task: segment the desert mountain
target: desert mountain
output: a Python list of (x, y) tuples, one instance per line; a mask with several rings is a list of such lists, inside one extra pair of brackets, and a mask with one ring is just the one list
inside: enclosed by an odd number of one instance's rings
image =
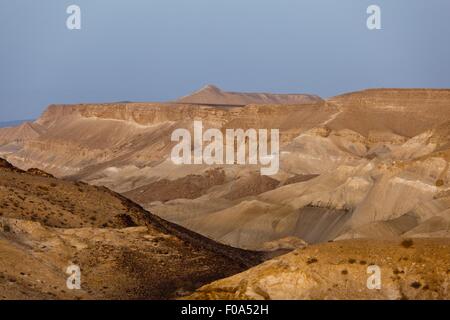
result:
[[(59, 180), (39, 170), (21, 171), (0, 158), (0, 299), (166, 299), (181, 296), (210, 281), (234, 274), (260, 262), (259, 254), (223, 246), (183, 228), (158, 218), (127, 199), (103, 187), (95, 187), (82, 183)], [(78, 265), (81, 269), (81, 290), (69, 290), (66, 286), (66, 269), (71, 265)]]
[[(240, 101), (238, 105), (232, 105), (233, 100), (206, 100), (210, 97), (229, 96), (216, 88), (208, 87), (192, 95), (195, 100), (182, 100), (171, 103), (132, 103), (61, 105), (51, 105), (35, 123), (44, 129), (40, 135), (26, 140), (12, 150), (8, 145), (1, 146), (0, 151), (15, 165), (23, 169), (35, 167), (55, 175), (109, 188), (135, 201), (158, 216), (228, 245), (249, 249), (300, 247), (303, 240), (309, 243), (358, 238), (391, 239), (430, 237), (449, 237), (450, 206), (449, 167), (450, 90), (420, 89), (374, 89), (346, 94), (326, 100), (317, 99), (307, 103), (283, 104), (265, 101), (259, 103)], [(276, 175), (262, 177), (257, 165), (174, 165), (169, 156), (174, 143), (170, 141), (171, 132), (180, 128), (191, 130), (193, 120), (201, 120), (205, 128), (280, 129), (280, 170)]]
[(191, 104), (213, 105), (232, 106), (243, 106), (251, 104), (276, 104), (280, 105), (293, 104), (299, 104), (312, 103), (321, 101), (321, 98), (315, 95), (303, 94), (282, 94), (258, 93), (225, 92), (213, 85), (208, 85), (187, 96), (178, 99), (177, 102)]

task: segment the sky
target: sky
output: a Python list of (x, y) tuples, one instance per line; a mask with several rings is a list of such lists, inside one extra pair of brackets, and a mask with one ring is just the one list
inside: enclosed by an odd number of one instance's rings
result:
[[(191, 0), (0, 0), (0, 121), (37, 118), (49, 103), (107, 102), (122, 101), (166, 101), (185, 95), (207, 84), (214, 84), (227, 91), (290, 93), (309, 93), (327, 97), (346, 92), (375, 87), (427, 87), (450, 88), (450, 0)], [(369, 30), (366, 25), (368, 5), (377, 4), (381, 9), (381, 30)], [(68, 7), (74, 4), (81, 8), (81, 30), (69, 30), (66, 25)]]

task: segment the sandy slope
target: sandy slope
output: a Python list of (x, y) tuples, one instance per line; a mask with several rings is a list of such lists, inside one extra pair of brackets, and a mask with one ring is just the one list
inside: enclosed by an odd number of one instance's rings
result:
[[(57, 179), (37, 170), (25, 172), (15, 168), (5, 161), (0, 161), (0, 299), (146, 299), (166, 299), (185, 295), (203, 284), (241, 271), (260, 262), (261, 255), (227, 247), (160, 219), (128, 200), (106, 189)], [(69, 290), (66, 286), (66, 268), (74, 263), (82, 269), (82, 290)]]

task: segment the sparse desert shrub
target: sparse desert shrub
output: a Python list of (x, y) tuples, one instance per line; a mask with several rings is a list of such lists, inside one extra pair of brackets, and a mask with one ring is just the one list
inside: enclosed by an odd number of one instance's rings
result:
[(444, 183), (443, 179), (438, 179), (436, 182), (436, 186), (439, 187), (443, 186), (444, 184)]
[(313, 257), (314, 258), (309, 258), (306, 263), (309, 264), (317, 263), (319, 261), (317, 259)]
[(356, 263), (356, 260), (352, 258), (351, 258), (347, 261), (351, 264), (352, 264)]
[(3, 225), (3, 231), (6, 232), (11, 232), (11, 229), (9, 225)]
[(401, 245), (405, 248), (409, 248), (413, 246), (413, 241), (410, 239), (406, 239), (402, 241)]
[(126, 227), (134, 227), (138, 225), (133, 221), (133, 218), (129, 215), (125, 213), (121, 214), (119, 214), (113, 218), (117, 221), (117, 222)]
[(405, 272), (396, 268), (396, 269), (393, 270), (393, 273), (396, 275), (400, 274), (404, 274)]
[(411, 282), (411, 287), (416, 288), (414, 289), (419, 289), (422, 285), (420, 282), (416, 281), (412, 283)]
[(348, 270), (345, 269), (341, 271), (342, 276), (343, 275), (347, 275), (348, 274)]

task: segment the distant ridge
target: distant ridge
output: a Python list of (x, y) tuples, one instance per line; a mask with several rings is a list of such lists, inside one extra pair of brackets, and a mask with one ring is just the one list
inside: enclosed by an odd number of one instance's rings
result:
[(0, 122), (0, 128), (13, 127), (20, 125), (25, 122), (32, 122), (35, 120), (29, 119), (25, 120), (16, 120)]
[(175, 102), (182, 103), (196, 104), (217, 105), (221, 105), (240, 106), (252, 104), (277, 104), (282, 105), (305, 104), (318, 102), (323, 100), (319, 96), (307, 94), (282, 94), (260, 93), (251, 93), (229, 92), (222, 91), (221, 89), (213, 85), (208, 85), (191, 94), (180, 98)]
[(4, 143), (13, 142), (13, 141), (18, 142), (23, 142), (23, 141), (36, 138), (46, 131), (46, 128), (36, 123), (32, 122), (24, 122), (14, 127), (7, 127), (0, 129), (0, 142)]

